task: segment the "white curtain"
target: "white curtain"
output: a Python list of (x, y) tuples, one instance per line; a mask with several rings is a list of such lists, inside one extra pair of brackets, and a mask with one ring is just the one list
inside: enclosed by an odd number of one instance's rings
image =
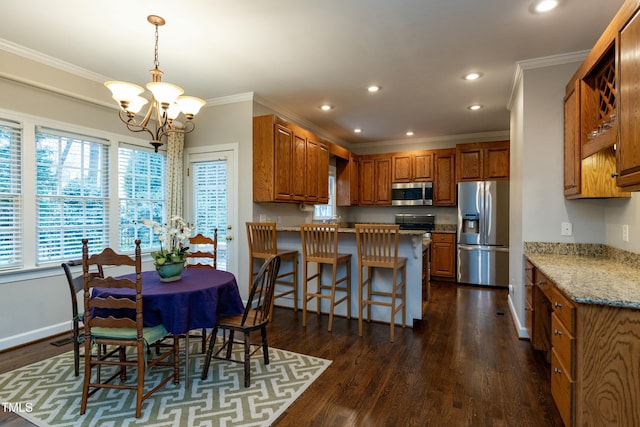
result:
[(175, 132), (168, 135), (167, 146), (167, 161), (166, 165), (167, 169), (166, 188), (166, 218), (168, 220), (174, 216), (183, 216), (183, 163), (184, 141), (184, 133)]

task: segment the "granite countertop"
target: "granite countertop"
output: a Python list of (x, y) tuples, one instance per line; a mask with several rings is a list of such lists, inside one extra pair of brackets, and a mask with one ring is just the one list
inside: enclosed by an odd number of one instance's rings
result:
[(585, 245), (585, 250), (581, 250), (580, 245), (573, 245), (571, 250), (567, 251), (560, 246), (555, 247), (561, 250), (540, 250), (532, 244), (525, 243), (525, 255), (540, 271), (558, 286), (566, 295), (577, 303), (588, 304), (595, 304), (629, 308), (640, 310), (640, 268), (637, 259), (640, 255), (625, 252), (602, 245)]

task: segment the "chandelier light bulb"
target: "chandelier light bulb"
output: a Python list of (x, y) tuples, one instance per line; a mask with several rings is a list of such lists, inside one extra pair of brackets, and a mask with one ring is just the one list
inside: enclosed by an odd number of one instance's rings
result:
[(137, 96), (131, 100), (126, 110), (128, 112), (134, 115), (138, 113), (142, 108), (142, 107), (148, 103), (147, 99), (140, 96)]
[(119, 81), (108, 81), (103, 84), (112, 92), (112, 98), (122, 105), (123, 102), (127, 104), (131, 102), (142, 93), (144, 92), (144, 89), (140, 86), (131, 83)]
[(146, 86), (152, 93), (156, 101), (158, 101), (164, 107), (170, 105), (175, 102), (178, 97), (184, 93), (184, 90), (180, 87), (176, 85), (170, 83), (162, 82), (149, 82)]
[(200, 110), (206, 103), (203, 99), (191, 96), (179, 96), (176, 101), (176, 102), (180, 109), (185, 115), (189, 119), (196, 115)]

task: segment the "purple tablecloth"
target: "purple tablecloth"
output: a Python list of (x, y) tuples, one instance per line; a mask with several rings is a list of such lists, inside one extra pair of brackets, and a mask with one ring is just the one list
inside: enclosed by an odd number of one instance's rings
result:
[[(234, 275), (224, 271), (199, 268), (187, 268), (183, 272), (180, 280), (172, 282), (161, 282), (158, 274), (154, 271), (142, 272), (143, 314), (144, 326), (155, 326), (162, 323), (171, 334), (183, 334), (191, 330), (215, 327), (217, 317), (234, 315), (243, 313), (244, 308)], [(99, 296), (135, 294), (131, 289), (106, 289), (94, 288), (93, 297)], [(121, 277), (136, 278), (134, 274)]]

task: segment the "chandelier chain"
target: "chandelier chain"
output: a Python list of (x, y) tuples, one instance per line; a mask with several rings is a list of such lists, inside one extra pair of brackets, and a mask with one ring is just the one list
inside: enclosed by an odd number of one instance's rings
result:
[(158, 43), (159, 35), (158, 37), (159, 32), (158, 30), (158, 26), (156, 23), (155, 28), (155, 44), (154, 61), (155, 69), (159, 69), (158, 50)]

